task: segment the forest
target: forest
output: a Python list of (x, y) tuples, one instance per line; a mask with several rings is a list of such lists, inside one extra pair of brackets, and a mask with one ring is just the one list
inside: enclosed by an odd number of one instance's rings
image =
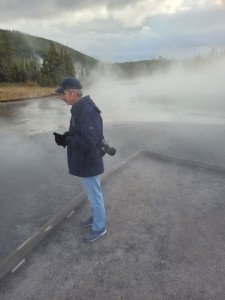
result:
[[(152, 59), (139, 61), (134, 61), (118, 63), (104, 63), (71, 48), (53, 41), (38, 37), (33, 36), (16, 31), (4, 30), (0, 29), (0, 83), (19, 83), (34, 82), (41, 86), (49, 87), (58, 84), (64, 78), (68, 76), (75, 76), (80, 79), (84, 79), (88, 80), (89, 75), (94, 72), (104, 75), (104, 72), (110, 72), (118, 77), (129, 78), (133, 78), (140, 75), (150, 74), (157, 71), (165, 71), (175, 64), (180, 63), (160, 56), (156, 59)], [(205, 58), (198, 56), (194, 58), (182, 61), (188, 66), (195, 66), (204, 63), (209, 60), (225, 57), (225, 50), (219, 52), (215, 49), (212, 49)]]
[(89, 71), (94, 68), (98, 61), (73, 49), (46, 39), (35, 37), (15, 31), (4, 30), (0, 30), (0, 83), (23, 83), (29, 81), (34, 81), (43, 86), (53, 86), (62, 80), (61, 79), (67, 76), (76, 76), (80, 77), (87, 76)]

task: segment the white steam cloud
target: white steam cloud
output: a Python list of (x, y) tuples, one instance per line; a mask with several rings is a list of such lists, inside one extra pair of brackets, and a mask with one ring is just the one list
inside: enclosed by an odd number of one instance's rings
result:
[(90, 89), (90, 93), (103, 112), (104, 120), (110, 122), (186, 122), (224, 122), (225, 118), (225, 88), (224, 84), (225, 68), (225, 59), (217, 62), (199, 65), (199, 64), (190, 66), (181, 64), (164, 72), (158, 72), (151, 76), (144, 76), (134, 80), (125, 80), (115, 79), (115, 74), (109, 75), (107, 77), (95, 74), (95, 82)]

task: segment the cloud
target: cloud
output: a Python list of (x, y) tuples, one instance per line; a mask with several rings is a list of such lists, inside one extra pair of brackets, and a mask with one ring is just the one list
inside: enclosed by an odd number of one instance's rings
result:
[(33, 19), (38, 20), (45, 19), (49, 21), (54, 19), (57, 20), (62, 18), (66, 18), (67, 22), (75, 24), (79, 21), (83, 23), (104, 18), (112, 18), (117, 21), (121, 22), (124, 26), (133, 27), (141, 25), (147, 17), (157, 14), (172, 14), (183, 10), (187, 10), (194, 6), (203, 5), (224, 4), (225, 0), (202, 0), (197, 2), (193, 0), (143, 0), (94, 0), (96, 1), (88, 0), (63, 0), (65, 1), (57, 0), (41, 0), (37, 1), (23, 0), (22, 2), (18, 0), (1, 0), (0, 5), (0, 9), (2, 13), (1, 17), (1, 21), (10, 21), (22, 19)]
[(201, 49), (201, 47), (214, 47), (224, 45), (225, 21), (225, 0), (114, 0), (63, 0), (34, 1), (0, 0), (0, 7), (1, 13), (0, 28), (12, 29), (53, 40), (69, 46), (77, 50), (100, 59), (106, 60), (135, 59), (142, 59), (160, 55), (166, 56), (166, 53), (178, 53), (179, 48), (187, 53), (190, 48)]
[(124, 26), (130, 27), (134, 27), (142, 25), (147, 18), (151, 16), (162, 14), (171, 14), (176, 12), (177, 11), (181, 10), (186, 9), (186, 5), (184, 7), (182, 1), (178, 0), (170, 1), (171, 0), (154, 1), (142, 0), (144, 1), (140, 1), (134, 2), (127, 6), (122, 9), (120, 9), (116, 8), (113, 12), (112, 10), (111, 13), (114, 19), (121, 22)]

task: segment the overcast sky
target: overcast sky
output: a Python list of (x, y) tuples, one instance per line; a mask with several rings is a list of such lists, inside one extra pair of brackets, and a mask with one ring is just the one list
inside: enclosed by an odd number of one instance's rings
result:
[(28, 0), (0, 0), (0, 7), (1, 14), (0, 23), (0, 29), (18, 30), (22, 32), (56, 41), (95, 58), (110, 62), (116, 62), (156, 58), (160, 55), (169, 58), (183, 58), (208, 53), (209, 49), (216, 48), (220, 51), (225, 50), (225, 0), (99, 0), (38, 0), (34, 1)]

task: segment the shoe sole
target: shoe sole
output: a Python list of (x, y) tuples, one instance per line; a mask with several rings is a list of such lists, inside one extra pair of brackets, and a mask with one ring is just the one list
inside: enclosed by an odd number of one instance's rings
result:
[(84, 239), (85, 242), (92, 242), (96, 241), (99, 237), (105, 235), (107, 231), (106, 230), (94, 239), (90, 240), (86, 240)]

